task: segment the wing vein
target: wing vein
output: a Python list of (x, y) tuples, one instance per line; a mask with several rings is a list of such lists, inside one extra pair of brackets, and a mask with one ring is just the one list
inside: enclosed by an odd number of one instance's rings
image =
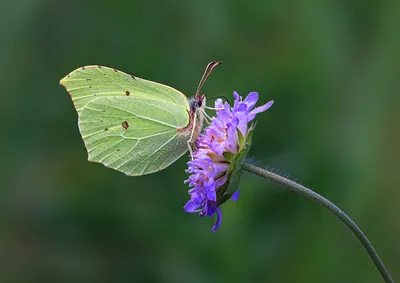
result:
[[(122, 137), (121, 140), (120, 140), (108, 147), (102, 150), (94, 156), (92, 157), (94, 158), (99, 155), (113, 147), (124, 140), (123, 139)], [(101, 162), (103, 159), (100, 161)]]
[[(174, 96), (171, 96), (168, 92), (163, 89), (159, 88), (158, 90), (159, 90), (165, 94), (169, 97), (172, 98), (173, 102), (174, 101), (178, 106), (179, 104)], [(148, 86), (139, 81), (138, 83), (143, 86), (150, 90), (151, 91), (155, 91)]]
[[(135, 168), (136, 168), (145, 161), (149, 159), (151, 157), (167, 144), (177, 136), (179, 134), (174, 135), (173, 137), (163, 144), (155, 151), (150, 155), (144, 159), (135, 166), (134, 166), (130, 172), (130, 174), (132, 173)], [(141, 175), (143, 174), (143, 170), (142, 169)]]
[[(146, 120), (153, 121), (153, 122), (161, 124), (166, 126), (171, 127), (176, 129), (177, 127), (174, 125), (173, 125), (166, 123), (153, 119), (146, 117), (141, 116), (136, 114), (136, 113), (114, 106), (111, 107), (122, 111), (133, 115), (139, 118)], [(93, 103), (95, 103), (94, 101)]]
[(168, 130), (170, 131), (166, 131), (159, 133), (153, 134), (139, 138), (130, 137), (122, 136), (123, 138), (135, 140), (142, 140), (150, 138), (161, 135), (168, 133), (174, 132), (174, 130)]
[[(139, 143), (141, 141), (139, 140), (131, 149), (120, 157), (110, 164), (110, 165), (117, 162), (119, 160), (127, 155), (133, 151)], [(116, 170), (120, 170), (118, 169), (120, 168), (129, 162), (134, 158), (132, 157), (128, 159), (128, 160), (117, 167), (116, 166)]]

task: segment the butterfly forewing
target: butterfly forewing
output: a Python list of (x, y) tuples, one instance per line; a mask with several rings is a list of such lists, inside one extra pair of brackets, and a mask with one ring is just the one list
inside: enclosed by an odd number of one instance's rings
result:
[(188, 103), (186, 97), (178, 91), (170, 87), (133, 77), (122, 72), (110, 68), (93, 66), (78, 69), (60, 81), (69, 92), (72, 98), (79, 117), (79, 128), (91, 161), (102, 163), (106, 166), (133, 176), (147, 174), (164, 169), (185, 153), (188, 149), (187, 144), (191, 131), (182, 129), (189, 125)]
[(172, 87), (138, 78), (115, 69), (101, 66), (88, 66), (77, 69), (62, 79), (60, 82), (67, 90), (70, 94), (78, 114), (87, 103), (96, 98), (101, 97), (130, 96), (152, 98), (158, 100), (172, 103), (183, 107), (189, 110), (187, 98), (180, 92)]

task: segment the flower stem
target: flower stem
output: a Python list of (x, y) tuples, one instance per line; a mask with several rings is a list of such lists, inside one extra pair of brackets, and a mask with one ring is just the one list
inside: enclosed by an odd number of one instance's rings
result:
[(348, 228), (352, 231), (359, 240), (363, 246), (378, 270), (384, 281), (385, 282), (394, 282), (386, 268), (372, 245), (360, 228), (340, 209), (334, 204), (322, 196), (311, 190), (299, 184), (281, 176), (274, 173), (258, 167), (247, 163), (242, 163), (242, 169), (251, 173), (258, 175), (283, 186), (294, 192), (295, 192), (312, 200), (321, 205), (329, 210), (334, 214), (342, 221), (346, 224)]

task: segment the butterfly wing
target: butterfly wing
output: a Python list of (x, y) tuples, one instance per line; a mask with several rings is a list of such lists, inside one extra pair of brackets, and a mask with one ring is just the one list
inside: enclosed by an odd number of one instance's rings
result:
[(77, 69), (63, 78), (60, 82), (67, 90), (70, 94), (78, 114), (87, 103), (96, 98), (102, 97), (129, 96), (152, 98), (179, 105), (189, 110), (189, 105), (186, 96), (174, 88), (161, 84), (149, 81), (130, 75), (118, 70), (102, 66), (86, 66)]
[(71, 96), (79, 117), (78, 125), (89, 156), (89, 161), (102, 163), (106, 166), (133, 176), (148, 174), (164, 169), (185, 153), (188, 149), (187, 144), (191, 131), (183, 129), (189, 124), (189, 107), (186, 97), (178, 91), (170, 87), (131, 76), (120, 71), (104, 67), (90, 66), (76, 70), (60, 81), (65, 86)]

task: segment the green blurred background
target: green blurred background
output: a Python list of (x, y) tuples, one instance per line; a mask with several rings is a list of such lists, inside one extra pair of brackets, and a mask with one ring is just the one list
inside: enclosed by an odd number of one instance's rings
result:
[(165, 171), (145, 177), (130, 177), (86, 160), (87, 154), (77, 127), (77, 116), (67, 92), (57, 83), (66, 74), (83, 65), (98, 64), (113, 67), (134, 75), (173, 86), (189, 96), (193, 94), (205, 66), (210, 60), (221, 60), (225, 63), (215, 70), (203, 90), (210, 97), (221, 95), (230, 96), (234, 89), (244, 96), (251, 91), (259, 91), (261, 104), (274, 99), (274, 107), (257, 117), (259, 121), (251, 154), (262, 163), (291, 176), (330, 199), (349, 214), (367, 234), (395, 279), (400, 279), (399, 165), (400, 157), (399, 107), (400, 1), (270, 1), (101, 1), (21, 0), (1, 3), (0, 47), (1, 109), (0, 272), (2, 282), (380, 282), (380, 277), (360, 244), (347, 228), (326, 210), (310, 201), (246, 173), (241, 183), (241, 196), (238, 202), (223, 205), (223, 224), (216, 233), (209, 232), (215, 220), (185, 213), (182, 208), (188, 198), (185, 171), (187, 158), (182, 158)]

